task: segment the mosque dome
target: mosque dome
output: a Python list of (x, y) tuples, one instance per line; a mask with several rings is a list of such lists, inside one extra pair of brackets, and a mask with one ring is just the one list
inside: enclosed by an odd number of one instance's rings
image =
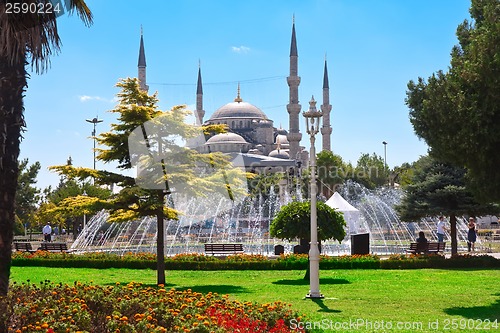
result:
[(222, 133), (215, 135), (207, 140), (206, 144), (214, 144), (219, 143), (217, 144), (225, 143), (229, 144), (230, 143), (243, 144), (247, 144), (246, 140), (241, 136), (235, 133)]
[(252, 120), (268, 120), (267, 116), (260, 109), (253, 105), (249, 103), (243, 101), (240, 96), (240, 90), (238, 84), (238, 92), (237, 96), (234, 100), (234, 102), (231, 102), (221, 107), (214, 112), (209, 121), (210, 122), (227, 120), (231, 118), (242, 118)]
[(281, 149), (277, 149), (272, 151), (271, 151), (268, 156), (270, 157), (284, 159), (289, 159), (289, 154), (285, 151)]
[(211, 122), (219, 120), (226, 120), (232, 118), (240, 118), (260, 120), (268, 120), (267, 116), (257, 107), (249, 103), (241, 101), (243, 102), (232, 102), (225, 105), (220, 108), (214, 112), (210, 119)]

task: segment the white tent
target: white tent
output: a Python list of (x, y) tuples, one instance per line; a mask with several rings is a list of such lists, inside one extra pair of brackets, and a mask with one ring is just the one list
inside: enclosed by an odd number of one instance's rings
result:
[(358, 233), (360, 215), (360, 211), (347, 202), (338, 192), (336, 192), (325, 202), (329, 207), (334, 208), (344, 214), (344, 218), (349, 229), (349, 234), (354, 234)]

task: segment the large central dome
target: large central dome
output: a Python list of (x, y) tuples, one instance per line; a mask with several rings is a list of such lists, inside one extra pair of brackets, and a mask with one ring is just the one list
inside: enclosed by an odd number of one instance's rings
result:
[(214, 121), (227, 120), (230, 118), (242, 118), (260, 120), (268, 120), (267, 116), (257, 107), (249, 103), (241, 101), (235, 101), (227, 104), (221, 107), (211, 116), (210, 121)]

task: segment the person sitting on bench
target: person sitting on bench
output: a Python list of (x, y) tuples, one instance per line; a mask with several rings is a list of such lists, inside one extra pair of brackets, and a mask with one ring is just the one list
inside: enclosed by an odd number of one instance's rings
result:
[(416, 240), (417, 244), (416, 253), (426, 253), (428, 250), (428, 241), (425, 237), (425, 235), (423, 231), (421, 231), (419, 232), (419, 236)]
[(425, 233), (422, 231), (419, 232), (419, 236), (416, 240), (416, 242), (420, 244), (421, 243), (428, 243), (428, 241), (425, 237)]

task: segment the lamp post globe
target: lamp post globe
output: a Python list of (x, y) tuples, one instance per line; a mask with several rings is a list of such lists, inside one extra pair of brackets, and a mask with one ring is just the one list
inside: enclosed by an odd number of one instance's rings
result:
[(310, 137), (310, 158), (311, 180), (310, 186), (311, 204), (311, 220), (310, 224), (311, 230), (311, 237), (309, 254), (310, 284), (310, 290), (306, 297), (313, 299), (324, 298), (320, 291), (319, 278), (319, 257), (317, 215), (317, 204), (316, 199), (317, 195), (316, 172), (315, 136), (318, 132), (320, 127), (320, 121), (322, 116), (322, 112), (316, 109), (316, 102), (313, 95), (309, 104), (309, 110), (302, 113), (306, 121), (306, 130)]

